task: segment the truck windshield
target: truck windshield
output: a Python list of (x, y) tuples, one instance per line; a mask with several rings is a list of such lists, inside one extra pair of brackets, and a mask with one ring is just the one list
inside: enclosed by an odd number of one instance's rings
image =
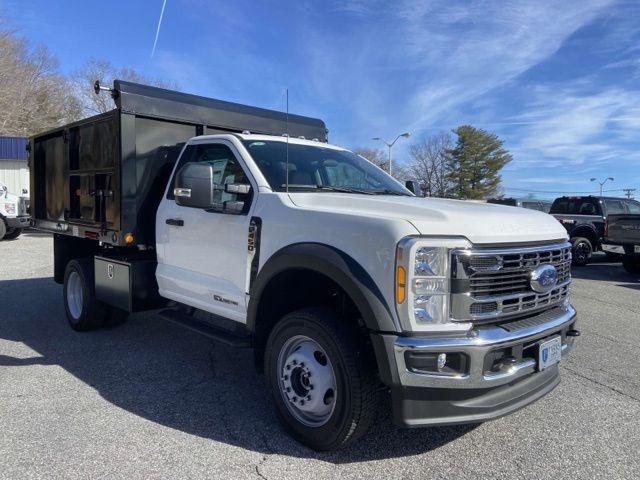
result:
[[(346, 192), (348, 193), (401, 195), (412, 196), (405, 188), (388, 175), (365, 159), (351, 152), (331, 148), (290, 143), (288, 147), (288, 179), (290, 191)], [(287, 180), (286, 143), (281, 141), (244, 140), (244, 144), (247, 149), (274, 191), (285, 191)]]

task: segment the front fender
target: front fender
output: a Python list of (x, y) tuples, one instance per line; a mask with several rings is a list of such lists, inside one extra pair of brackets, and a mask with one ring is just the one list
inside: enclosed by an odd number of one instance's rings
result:
[(367, 328), (376, 332), (396, 332), (400, 330), (390, 308), (376, 284), (364, 268), (350, 256), (344, 252), (326, 244), (314, 243), (300, 243), (287, 246), (273, 254), (262, 267), (251, 287), (247, 319), (247, 326), (250, 330), (254, 331), (262, 294), (270, 280), (282, 272), (293, 269), (307, 269), (324, 275), (339, 285), (350, 297), (358, 309)]

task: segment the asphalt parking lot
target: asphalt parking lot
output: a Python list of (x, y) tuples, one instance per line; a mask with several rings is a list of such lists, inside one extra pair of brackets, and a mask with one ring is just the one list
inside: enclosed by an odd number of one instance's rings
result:
[(561, 366), (563, 382), (548, 397), (510, 416), (477, 426), (405, 430), (394, 428), (384, 408), (378, 425), (358, 444), (348, 450), (319, 455), (293, 441), (280, 428), (265, 392), (262, 378), (254, 371), (251, 352), (222, 346), (149, 314), (133, 315), (126, 324), (90, 333), (78, 334), (67, 327), (62, 304), (62, 288), (52, 281), (52, 242), (49, 236), (29, 231), (15, 241), (0, 241), (0, 478), (296, 478), (485, 478), (496, 477), (547, 478), (638, 478), (640, 460), (640, 279), (627, 274), (619, 264), (606, 263), (602, 257), (589, 266), (574, 269), (573, 299), (580, 316), (579, 346)]

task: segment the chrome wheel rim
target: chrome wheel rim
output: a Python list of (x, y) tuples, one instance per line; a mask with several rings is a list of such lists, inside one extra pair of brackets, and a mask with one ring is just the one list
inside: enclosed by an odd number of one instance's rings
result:
[(337, 394), (335, 374), (330, 359), (323, 348), (314, 340), (308, 337), (300, 335), (288, 339), (283, 345), (278, 355), (277, 372), (279, 379), (280, 392), (287, 408), (297, 421), (309, 427), (319, 427), (327, 423), (334, 411), (336, 402)]
[(77, 320), (81, 317), (83, 300), (82, 283), (79, 274), (73, 270), (70, 274), (67, 280), (66, 298), (68, 309), (72, 317)]

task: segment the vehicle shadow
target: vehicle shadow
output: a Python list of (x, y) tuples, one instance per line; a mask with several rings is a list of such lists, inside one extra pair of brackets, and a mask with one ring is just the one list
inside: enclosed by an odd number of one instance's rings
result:
[(418, 454), (441, 447), (476, 427), (470, 425), (410, 430), (400, 429), (392, 426), (388, 400), (381, 407), (380, 418), (370, 432), (354, 446), (337, 452), (317, 453), (295, 442), (281, 428), (275, 416), (261, 376), (255, 372), (252, 352), (247, 349), (234, 349), (220, 345), (149, 313), (133, 315), (125, 324), (87, 333), (73, 332), (66, 324), (61, 297), (61, 288), (50, 277), (0, 281), (0, 297), (2, 301), (2, 316), (0, 320), (0, 339), (23, 343), (38, 353), (39, 357), (25, 359), (13, 358), (0, 350), (0, 368), (19, 368), (26, 365), (58, 365), (86, 384), (96, 389), (105, 400), (132, 413), (162, 425), (194, 435), (219, 441), (266, 454), (272, 453), (318, 459), (338, 464)]
[(591, 259), (589, 264), (585, 266), (571, 266), (572, 277), (581, 279), (607, 281), (626, 281), (633, 282), (638, 280), (634, 276), (626, 272), (622, 266), (621, 261), (612, 261), (603, 254), (597, 252)]
[(25, 228), (22, 232), (20, 236), (33, 237), (48, 237), (52, 236), (52, 234), (48, 232), (41, 231), (29, 228)]

